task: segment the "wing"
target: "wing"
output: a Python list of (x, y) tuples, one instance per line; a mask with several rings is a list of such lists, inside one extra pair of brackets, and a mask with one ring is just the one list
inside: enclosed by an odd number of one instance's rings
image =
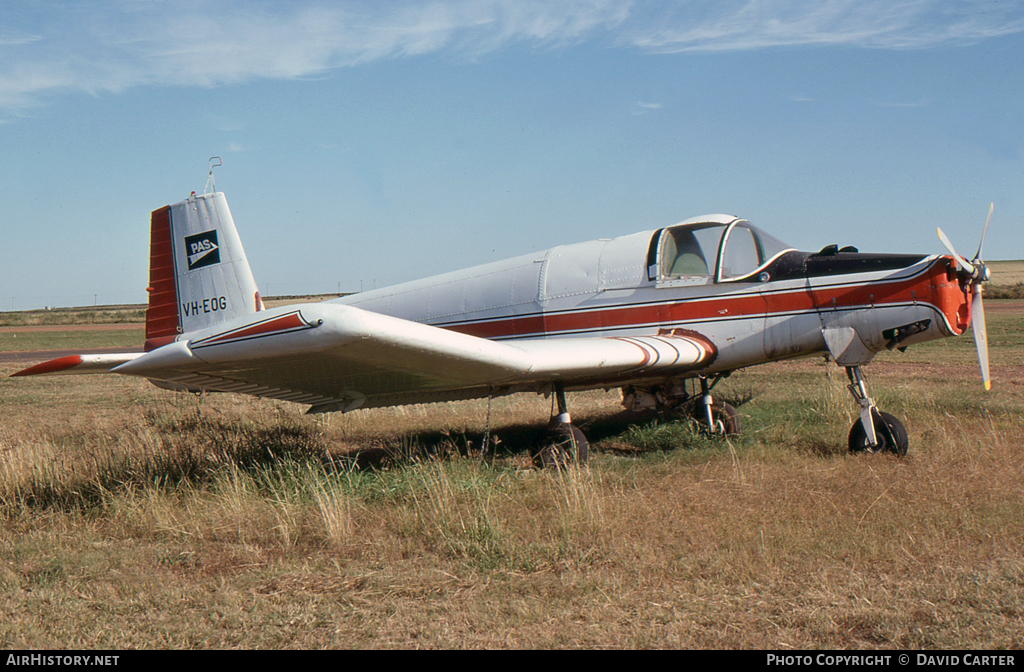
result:
[[(273, 309), (210, 328), (114, 366), (98, 365), (91, 370), (146, 377), (162, 387), (236, 392), (309, 404), (311, 413), (478, 397), (540, 387), (558, 379), (568, 387), (594, 387), (616, 384), (655, 373), (667, 376), (702, 367), (715, 357), (714, 345), (698, 336), (677, 334), (613, 338), (583, 338), (497, 342), (339, 304), (319, 303)], [(50, 362), (14, 375), (68, 372)]]

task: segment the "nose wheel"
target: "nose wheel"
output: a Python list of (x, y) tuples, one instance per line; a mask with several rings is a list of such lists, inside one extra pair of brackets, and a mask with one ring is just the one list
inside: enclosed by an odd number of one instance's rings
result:
[(890, 414), (875, 409), (873, 427), (876, 438), (876, 443), (869, 442), (862, 420), (858, 419), (851, 429), (849, 436), (849, 450), (855, 454), (861, 452), (876, 453), (888, 452), (900, 457), (904, 456), (908, 449), (908, 438), (906, 430), (900, 421)]
[(900, 457), (907, 454), (909, 443), (908, 436), (905, 428), (901, 422), (891, 414), (878, 410), (872, 399), (868, 396), (865, 383), (859, 366), (846, 367), (847, 375), (851, 382), (848, 388), (861, 408), (861, 416), (854, 424), (850, 432), (848, 442), (850, 453), (890, 453)]

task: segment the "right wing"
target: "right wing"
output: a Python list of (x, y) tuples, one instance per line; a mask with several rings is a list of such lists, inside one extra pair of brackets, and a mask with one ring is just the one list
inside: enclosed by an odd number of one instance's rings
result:
[[(220, 324), (106, 369), (111, 372), (146, 377), (162, 387), (237, 392), (310, 404), (312, 412), (318, 412), (479, 397), (494, 393), (534, 389), (558, 380), (568, 387), (611, 386), (655, 372), (667, 376), (705, 366), (716, 356), (713, 344), (696, 335), (667, 334), (656, 336), (544, 339), (498, 342), (339, 304), (321, 303), (277, 308)], [(15, 375), (60, 372), (44, 363)]]

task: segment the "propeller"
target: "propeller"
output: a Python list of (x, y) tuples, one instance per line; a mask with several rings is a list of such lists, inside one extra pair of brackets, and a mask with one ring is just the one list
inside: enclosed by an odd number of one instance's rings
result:
[(990, 207), (985, 227), (975, 257), (969, 262), (962, 256), (957, 253), (951, 242), (939, 227), (938, 235), (944, 247), (949, 251), (964, 274), (963, 279), (969, 283), (972, 295), (970, 311), (970, 319), (973, 332), (984, 384), (986, 390), (991, 390), (987, 334), (982, 296), (982, 284), (990, 279), (989, 270), (981, 259), (982, 250), (994, 209), (994, 202)]

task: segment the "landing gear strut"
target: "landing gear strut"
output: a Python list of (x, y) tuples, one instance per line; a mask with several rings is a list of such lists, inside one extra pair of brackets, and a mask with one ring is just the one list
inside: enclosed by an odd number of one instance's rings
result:
[(648, 388), (640, 388), (629, 386), (622, 389), (623, 397), (622, 404), (627, 412), (638, 417), (645, 413), (657, 417), (674, 418), (681, 414), (687, 415), (695, 421), (699, 429), (708, 436), (722, 437), (740, 435), (741, 425), (739, 414), (731, 404), (712, 399), (711, 392), (717, 383), (729, 376), (731, 372), (716, 374), (711, 380), (706, 376), (698, 376), (700, 392), (698, 396), (695, 385), (691, 394), (682, 380), (670, 380)]
[(848, 441), (850, 452), (868, 452), (872, 453), (889, 452), (901, 457), (907, 453), (909, 443), (906, 429), (899, 420), (890, 414), (878, 410), (873, 401), (868, 395), (862, 374), (859, 366), (850, 366), (845, 369), (850, 382), (848, 389), (861, 407), (860, 417), (851, 428)]
[(741, 428), (739, 415), (735, 408), (727, 403), (714, 400), (710, 393), (712, 387), (722, 378), (717, 378), (710, 386), (706, 376), (700, 376), (701, 396), (697, 401), (693, 414), (698, 423), (704, 423), (700, 428), (710, 436), (715, 437), (735, 436), (740, 434)]
[(558, 411), (553, 413), (549, 424), (541, 438), (530, 452), (535, 466), (542, 468), (547, 467), (563, 468), (572, 464), (585, 465), (588, 459), (589, 445), (584, 433), (577, 427), (571, 424), (571, 418), (568, 412), (565, 396), (564, 386), (560, 383), (554, 383), (552, 388)]

